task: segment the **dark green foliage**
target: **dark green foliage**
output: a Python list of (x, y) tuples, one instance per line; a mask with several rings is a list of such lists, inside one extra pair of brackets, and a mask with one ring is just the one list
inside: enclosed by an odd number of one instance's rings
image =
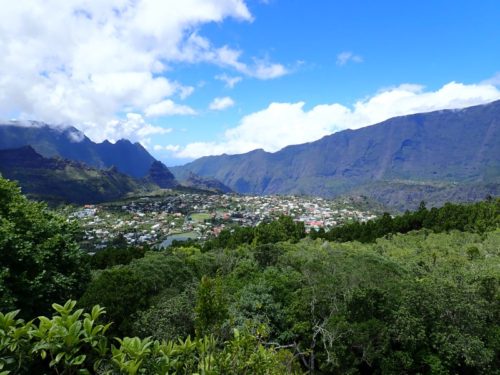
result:
[(274, 243), (291, 240), (292, 242), (296, 242), (305, 236), (304, 222), (294, 222), (292, 218), (288, 216), (283, 216), (278, 219), (267, 224), (256, 226), (254, 232), (254, 238), (253, 243), (257, 245)]
[(207, 241), (203, 247), (204, 252), (212, 249), (223, 248), (234, 248), (240, 245), (247, 244), (259, 245), (270, 244), (289, 240), (296, 242), (305, 236), (305, 232), (304, 223), (300, 222), (294, 222), (293, 219), (287, 216), (281, 216), (279, 219), (268, 223), (262, 223), (255, 227), (237, 227), (230, 229), (226, 229), (221, 232), (217, 238)]
[(4, 179), (0, 178), (0, 311), (6, 311), (14, 309), (22, 309), (22, 317), (33, 317), (37, 314), (48, 312), (52, 302), (61, 302), (70, 297), (79, 297), (85, 289), (90, 277), (87, 255), (80, 250), (74, 239), (77, 228), (60, 217), (49, 211), (44, 204), (32, 202), (22, 196), (17, 185)]
[(173, 340), (195, 335), (195, 306), (197, 286), (193, 285), (186, 288), (186, 290), (180, 293), (176, 290), (167, 290), (158, 297), (151, 308), (139, 313), (137, 318), (133, 324), (133, 332), (140, 337), (152, 337), (159, 340)]
[(122, 247), (111, 247), (103, 249), (98, 251), (90, 258), (90, 262), (92, 269), (103, 269), (111, 267), (117, 265), (124, 265), (129, 264), (132, 260), (144, 257), (146, 251), (146, 247), (128, 246)]
[[(222, 340), (230, 340), (232, 327), (248, 331), (265, 342), (277, 344), (292, 351), (306, 372), (318, 374), (432, 374), (437, 373), (498, 374), (500, 346), (500, 275), (498, 271), (500, 242), (498, 226), (498, 199), (469, 206), (447, 205), (441, 209), (427, 210), (423, 204), (418, 211), (393, 218), (388, 214), (371, 223), (347, 225), (350, 235), (368, 243), (350, 242), (326, 242), (321, 239), (299, 239), (303, 232), (300, 227), (288, 218), (281, 218), (277, 223), (266, 223), (255, 229), (241, 228), (223, 232), (222, 237), (201, 250), (196, 246), (174, 247), (160, 255), (172, 260), (179, 271), (183, 266), (198, 288), (192, 289), (193, 282), (174, 283), (153, 292), (142, 289), (141, 295), (149, 295), (141, 305), (132, 305), (142, 300), (139, 296), (112, 286), (136, 312), (122, 310), (120, 314), (131, 314), (132, 318), (121, 325), (122, 332), (129, 332), (131, 325), (135, 334), (170, 339), (196, 333), (199, 337), (210, 333)], [(141, 271), (144, 279), (159, 268), (159, 263)], [(143, 279), (131, 282), (129, 287), (142, 288)], [(141, 259), (123, 268), (130, 268)], [(411, 232), (402, 235), (396, 231)]]
[(391, 334), (393, 345), (398, 347), (400, 351), (406, 351), (413, 360), (407, 364), (406, 371), (416, 371), (420, 368), (425, 368), (429, 373), (433, 371), (432, 367), (445, 368), (447, 373), (492, 373), (495, 369), (495, 357), (499, 352), (500, 347), (490, 342), (490, 334), (498, 330), (500, 322), (494, 318), (494, 304), (481, 296), (476, 285), (465, 283), (455, 284), (438, 279), (429, 278), (418, 283), (413, 283), (406, 285), (398, 308), (391, 308), (394, 317), (388, 330)]
[(188, 247), (196, 247), (200, 249), (202, 248), (202, 244), (201, 246), (199, 239), (188, 238), (190, 239), (182, 240), (173, 240), (169, 247), (170, 249)]
[[(394, 234), (388, 237), (382, 228), (394, 229), (399, 221), (386, 215), (379, 220), (380, 226), (369, 227), (376, 236), (385, 237), (372, 244), (346, 243), (342, 244), (303, 240), (297, 243), (285, 243), (254, 245), (254, 240), (224, 252), (225, 257), (221, 296), (227, 308), (225, 322), (207, 323), (207, 326), (267, 327), (270, 341), (293, 349), (305, 369), (311, 373), (330, 374), (358, 373), (409, 374), (456, 373), (491, 374), (499, 367), (500, 341), (496, 338), (500, 328), (500, 312), (498, 260), (500, 245), (500, 232), (491, 230), (497, 226), (496, 201), (470, 206), (446, 206), (446, 215), (438, 216), (439, 210), (428, 211), (423, 206), (416, 212), (405, 217), (409, 227), (436, 214), (444, 227), (448, 221), (446, 233), (436, 234), (428, 230), (414, 231), (406, 235)], [(461, 221), (463, 209), (474, 211), (473, 220)], [(449, 231), (453, 226), (480, 232), (474, 233)], [(233, 243), (229, 233), (223, 243)]]
[(185, 283), (192, 280), (193, 274), (182, 260), (175, 256), (169, 256), (165, 253), (148, 253), (144, 258), (136, 259), (128, 265), (120, 265), (98, 272), (90, 284), (79, 302), (82, 306), (89, 307), (98, 304), (107, 306), (108, 314), (115, 324), (112, 328), (113, 332), (125, 333), (130, 331), (134, 318), (133, 314), (150, 306), (151, 300), (163, 290), (167, 288), (174, 288), (183, 289)]
[(195, 324), (196, 334), (200, 337), (209, 334), (214, 334), (221, 336), (222, 323), (227, 316), (227, 304), (222, 287), (222, 279), (218, 274), (214, 279), (203, 275), (198, 289), (195, 310)]
[(108, 308), (110, 318), (117, 324), (113, 327), (115, 332), (122, 332), (129, 328), (130, 322), (130, 316), (140, 309), (148, 307), (149, 294), (152, 285), (142, 278), (143, 276), (126, 267), (118, 266), (104, 271), (98, 275), (96, 279), (91, 282), (88, 288), (80, 301), (81, 305), (86, 307), (91, 306), (96, 302), (105, 303)]
[(253, 254), (255, 259), (260, 266), (264, 268), (275, 265), (280, 257), (284, 252), (282, 248), (278, 245), (271, 243), (265, 244), (256, 246), (253, 250)]
[(313, 232), (311, 238), (323, 238), (331, 241), (346, 242), (350, 241), (373, 242), (378, 238), (395, 233), (406, 233), (413, 230), (429, 229), (435, 232), (440, 232), (452, 230), (479, 232), (481, 233), (497, 228), (500, 224), (500, 198), (472, 204), (454, 204), (448, 203), (440, 208), (427, 209), (423, 203), (417, 211), (411, 212), (407, 211), (402, 215), (393, 218), (386, 212), (382, 217), (363, 223), (357, 222), (334, 228), (326, 233), (320, 232)]
[[(37, 325), (17, 321), (14, 314), (0, 315), (0, 370), (14, 371), (17, 365), (26, 373), (47, 373), (55, 369), (61, 373), (72, 373), (83, 368), (100, 373), (138, 373), (273, 374), (292, 373), (297, 370), (292, 357), (299, 361), (303, 370), (311, 374), (500, 374), (500, 253), (499, 200), (491, 200), (470, 206), (446, 205), (441, 209), (427, 210), (423, 204), (418, 211), (393, 218), (389, 214), (367, 224), (352, 224), (338, 229), (336, 241), (304, 238), (303, 226), (286, 217), (254, 228), (238, 228), (226, 231), (202, 249), (198, 246), (176, 246), (161, 252), (147, 252), (143, 258), (133, 259), (130, 263), (94, 271), (92, 282), (79, 302), (81, 306), (105, 305), (115, 323), (106, 331), (132, 337), (116, 339), (112, 348), (103, 325), (94, 333), (87, 326), (98, 326), (97, 321), (83, 323), (72, 302), (60, 307), (54, 319), (41, 318)], [(109, 265), (122, 257), (110, 250), (104, 264)], [(13, 189), (6, 189), (0, 199), (12, 200)], [(2, 220), (3, 233), (17, 233)], [(316, 233), (316, 238), (332, 234)], [(153, 341), (149, 336), (167, 342)]]
[(213, 249), (226, 248), (234, 248), (242, 244), (250, 244), (253, 242), (255, 229), (250, 227), (236, 227), (232, 229), (223, 229), (217, 238), (205, 242), (203, 246), (203, 251), (208, 251)]

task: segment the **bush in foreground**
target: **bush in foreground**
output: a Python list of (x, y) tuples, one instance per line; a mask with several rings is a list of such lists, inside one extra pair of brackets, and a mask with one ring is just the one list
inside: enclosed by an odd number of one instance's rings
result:
[(128, 337), (111, 339), (106, 333), (111, 324), (101, 324), (100, 319), (105, 310), (96, 304), (89, 313), (84, 313), (83, 309), (75, 310), (76, 302), (70, 300), (64, 306), (52, 304), (56, 313), (50, 318), (42, 316), (38, 318), (36, 324), (32, 321), (26, 323), (17, 317), (18, 311), (0, 314), (0, 374), (5, 375), (19, 373), (42, 374), (50, 373), (61, 374), (89, 374), (93, 373), (114, 374), (170, 374), (174, 373), (225, 374), (284, 374), (297, 373), (292, 355), (287, 351), (265, 346), (261, 341), (261, 336), (235, 330), (232, 339), (221, 343), (212, 336), (174, 341), (160, 341), (149, 338)]

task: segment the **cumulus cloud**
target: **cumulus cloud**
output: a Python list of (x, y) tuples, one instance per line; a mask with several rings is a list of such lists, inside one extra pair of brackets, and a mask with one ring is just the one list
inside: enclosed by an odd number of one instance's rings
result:
[(348, 51), (340, 52), (337, 56), (337, 65), (342, 66), (346, 65), (349, 62), (359, 63), (363, 62), (363, 58), (359, 55), (357, 55), (352, 52)]
[(195, 88), (191, 86), (182, 86), (179, 91), (180, 91), (179, 94), (180, 98), (184, 100), (185, 99), (191, 95), (194, 92)]
[(113, 119), (102, 124), (90, 123), (84, 123), (83, 126), (86, 129), (85, 134), (94, 139), (102, 140), (107, 139), (114, 142), (120, 139), (128, 139), (132, 141), (140, 141), (145, 147), (150, 143), (152, 135), (166, 134), (171, 132), (172, 128), (166, 128), (152, 125), (146, 122), (143, 116), (138, 113), (127, 113), (124, 119)]
[(486, 103), (500, 98), (500, 90), (492, 85), (486, 84), (468, 85), (452, 82), (435, 91), (426, 91), (423, 86), (407, 84), (385, 89), (368, 98), (356, 102), (351, 108), (338, 103), (318, 105), (306, 111), (304, 102), (290, 103), (271, 103), (267, 108), (244, 117), (236, 127), (226, 130), (219, 142), (194, 142), (173, 152), (175, 156), (181, 158), (197, 158), (202, 156), (226, 153), (231, 154), (246, 152), (259, 148), (272, 152), (289, 145), (313, 141), (331, 133), (345, 129), (354, 129), (377, 123), (392, 117), (436, 110), (457, 108)]
[(235, 104), (234, 100), (232, 98), (225, 96), (227, 97), (220, 97), (214, 98), (214, 100), (210, 103), (209, 108), (211, 110), (219, 111), (224, 110), (231, 107)]
[(242, 77), (238, 76), (230, 76), (225, 73), (224, 74), (216, 75), (215, 78), (216, 79), (221, 81), (224, 82), (226, 87), (231, 89), (234, 88), (235, 85), (241, 81), (242, 81)]
[(264, 60), (256, 60), (255, 71), (253, 74), (254, 77), (265, 80), (272, 79), (280, 77), (289, 73), (289, 70), (282, 65), (274, 63), (270, 63)]
[(222, 67), (231, 68), (238, 72), (257, 79), (266, 80), (277, 78), (290, 73), (290, 70), (281, 64), (271, 62), (268, 58), (260, 59), (254, 58), (252, 63), (249, 64), (242, 62), (243, 51), (231, 48), (225, 45), (221, 47), (215, 48), (209, 40), (193, 32), (188, 38), (181, 52), (184, 57), (184, 60), (192, 63), (197, 62), (208, 62), (218, 65)]
[(162, 151), (177, 152), (180, 150), (180, 146), (178, 145), (165, 145), (165, 146), (156, 144), (153, 148), (156, 151)]
[(169, 115), (167, 116), (176, 115), (195, 115), (196, 111), (190, 107), (186, 105), (181, 105), (177, 104), (171, 100), (168, 99), (149, 106), (144, 110), (147, 117), (155, 117)]
[[(244, 0), (193, 0), (173, 1), (151, 0), (76, 0), (72, 1), (56, 0), (41, 1), (19, 0), (3, 2), (0, 29), (0, 117), (39, 120), (51, 123), (63, 123), (76, 125), (96, 140), (102, 140), (107, 137), (118, 138), (129, 136), (130, 120), (125, 113), (155, 115), (184, 114), (192, 112), (188, 107), (174, 104), (173, 98), (186, 99), (195, 89), (168, 77), (175, 63), (212, 63), (256, 78), (267, 79), (286, 73), (286, 69), (278, 64), (267, 62), (243, 62), (243, 52), (225, 45), (216, 46), (198, 33), (202, 25), (213, 22), (219, 23), (228, 18), (251, 22), (253, 18)], [(138, 137), (139, 128), (135, 127), (134, 138)], [(145, 123), (148, 130), (155, 128)], [(103, 128), (102, 134), (97, 130)]]

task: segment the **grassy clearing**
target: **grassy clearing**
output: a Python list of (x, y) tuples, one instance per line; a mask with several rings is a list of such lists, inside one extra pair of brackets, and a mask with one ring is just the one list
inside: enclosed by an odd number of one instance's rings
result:
[(211, 215), (207, 213), (194, 213), (190, 215), (190, 216), (193, 222), (204, 222), (205, 220), (209, 220), (211, 217)]

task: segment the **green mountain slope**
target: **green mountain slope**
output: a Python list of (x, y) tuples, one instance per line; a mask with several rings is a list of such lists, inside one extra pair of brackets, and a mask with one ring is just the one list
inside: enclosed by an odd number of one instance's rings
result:
[(0, 172), (3, 177), (13, 180), (17, 180), (21, 186), (24, 193), (31, 197), (51, 202), (65, 202), (82, 204), (99, 202), (117, 199), (129, 193), (152, 190), (159, 188), (155, 184), (133, 178), (119, 172), (114, 168), (101, 170), (89, 167), (81, 163), (57, 158), (45, 158), (39, 154), (31, 146), (26, 146), (17, 149), (7, 150), (0, 150)]

